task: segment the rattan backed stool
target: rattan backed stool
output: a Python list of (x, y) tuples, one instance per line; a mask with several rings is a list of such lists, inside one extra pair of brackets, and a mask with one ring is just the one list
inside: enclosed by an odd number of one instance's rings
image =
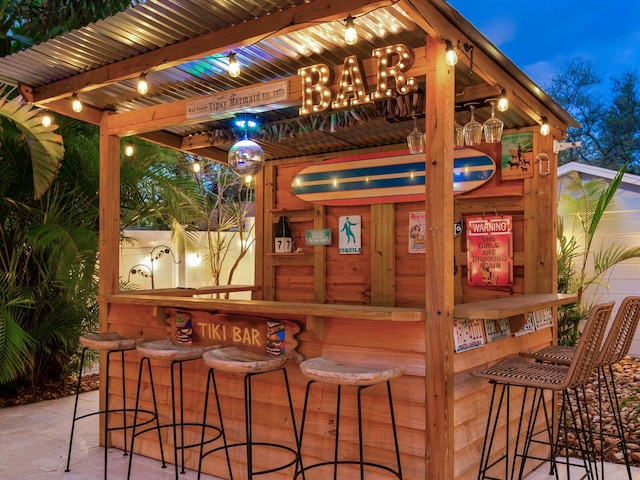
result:
[[(83, 346), (80, 359), (72, 422), (66, 468), (64, 472), (69, 472), (76, 421), (95, 415), (105, 415), (105, 424), (103, 441), (104, 447), (104, 478), (107, 479), (107, 466), (108, 436), (111, 431), (124, 430), (124, 455), (127, 455), (127, 439), (126, 430), (133, 427), (127, 424), (127, 413), (134, 409), (127, 409), (126, 404), (125, 352), (135, 350), (137, 344), (144, 340), (140, 338), (125, 337), (116, 332), (106, 332), (104, 333), (89, 333), (79, 337), (79, 342)], [(84, 359), (88, 348), (106, 353), (106, 380), (104, 389), (106, 396), (105, 409), (78, 416), (77, 417), (78, 400), (80, 392)], [(121, 365), (122, 391), (123, 402), (122, 408), (114, 409), (109, 409), (111, 354), (120, 354)], [(109, 426), (109, 415), (114, 413), (122, 413), (122, 424), (115, 426)]]
[[(185, 449), (201, 446), (199, 442), (185, 444), (185, 427), (197, 427), (199, 434), (200, 422), (185, 422), (183, 388), (183, 364), (189, 361), (200, 360), (204, 352), (217, 347), (213, 345), (206, 346), (184, 345), (176, 345), (169, 339), (140, 343), (136, 349), (141, 356), (140, 360), (136, 398), (136, 408), (134, 416), (134, 423), (140, 406), (141, 387), (145, 366), (148, 373), (150, 387), (154, 409), (157, 414), (157, 402), (151, 360), (155, 360), (163, 363), (170, 362), (171, 394), (171, 401), (172, 417), (170, 422), (161, 422), (156, 413), (156, 424), (140, 430), (134, 425), (131, 442), (131, 455), (129, 461), (127, 478), (131, 478), (134, 442), (137, 437), (149, 431), (157, 430), (162, 465), (162, 469), (166, 467), (161, 435), (161, 428), (171, 428), (173, 436), (175, 479), (179, 478), (179, 472), (185, 474)], [(178, 373), (178, 401), (176, 401), (176, 369)], [(179, 419), (176, 411), (179, 407)]]
[[(391, 473), (398, 479), (402, 480), (402, 472), (398, 439), (391, 389), (390, 381), (402, 375), (404, 369), (396, 367), (358, 366), (341, 364), (324, 356), (303, 361), (300, 365), (301, 372), (309, 379), (306, 389), (300, 432), (300, 450), (301, 460), (294, 478), (303, 477), (310, 470), (329, 466), (333, 466), (333, 478), (353, 478), (353, 472), (348, 477), (342, 476), (338, 477), (338, 465), (344, 465), (358, 466), (360, 479), (365, 480), (365, 468), (373, 468)], [(312, 384), (337, 386), (334, 459), (327, 461), (323, 461), (305, 466), (302, 454), (304, 429), (308, 412), (309, 400)], [(380, 384), (386, 384), (389, 411), (396, 457), (396, 465), (395, 469), (386, 464), (365, 460), (364, 453), (362, 410), (362, 392), (366, 389)], [(341, 396), (342, 387), (355, 387), (357, 394), (357, 410), (359, 455), (357, 460), (338, 460), (340, 424)], [(327, 474), (323, 478), (329, 478)]]
[[(619, 308), (604, 341), (597, 361), (598, 381), (599, 423), (603, 417), (602, 412), (602, 399), (605, 392), (612, 409), (616, 432), (611, 436), (615, 437), (622, 451), (629, 480), (632, 478), (628, 451), (624, 434), (619, 402), (617, 395), (613, 365), (619, 362), (627, 355), (640, 319), (640, 296), (631, 296), (624, 299)], [(569, 365), (575, 353), (575, 347), (553, 345), (534, 352), (522, 352), (521, 356), (543, 362)], [(601, 472), (604, 477), (604, 468), (605, 450), (602, 437), (606, 435), (601, 424), (598, 431), (591, 434), (600, 435), (601, 451)]]
[[(548, 443), (551, 449), (549, 459), (536, 457), (529, 455), (529, 449), (534, 441), (535, 429), (538, 415), (542, 409), (547, 420), (544, 391), (561, 394), (567, 408), (560, 411), (559, 425), (567, 431), (570, 423), (577, 436), (585, 471), (588, 479), (594, 478), (591, 462), (594, 456), (587, 437), (588, 433), (582, 422), (582, 408), (578, 400), (575, 410), (569, 398), (569, 392), (577, 393), (577, 389), (584, 384), (595, 369), (605, 331), (614, 302), (593, 306), (586, 323), (583, 333), (570, 365), (563, 365), (533, 362), (518, 355), (511, 356), (484, 370), (471, 373), (473, 375), (488, 379), (493, 386), (490, 408), (488, 414), (479, 470), (478, 479), (492, 478), (488, 472), (501, 461), (505, 461), (505, 477), (514, 478), (517, 457), (521, 458), (519, 473), (517, 478), (522, 478), (527, 458), (551, 461), (552, 468), (557, 477), (558, 473), (555, 462), (559, 439), (559, 428), (555, 428), (555, 420), (548, 422), (545, 431), (548, 436)], [(509, 451), (497, 459), (491, 460), (491, 452), (502, 407), (506, 400), (506, 445), (509, 445), (510, 387), (524, 388), (514, 452), (514, 459), (509, 473)], [(522, 452), (518, 453), (521, 432), (526, 410), (527, 394), (530, 389), (534, 390), (530, 415), (525, 430), (525, 438)], [(496, 394), (499, 386), (501, 387), (496, 407)], [(567, 457), (567, 478), (569, 478), (569, 462)], [(568, 456), (567, 447), (564, 454)]]
[[(288, 345), (287, 354), (277, 355), (234, 346), (210, 351), (203, 354), (202, 358), (205, 364), (209, 367), (205, 397), (201, 449), (198, 470), (198, 480), (202, 472), (203, 460), (210, 454), (224, 450), (230, 479), (234, 479), (228, 449), (239, 447), (246, 449), (246, 478), (250, 480), (256, 475), (265, 475), (297, 465), (299, 459), (298, 450), (298, 435), (290, 387), (285, 366), (294, 356), (294, 352)], [(291, 445), (267, 441), (255, 441), (253, 430), (253, 381), (257, 376), (278, 374), (282, 373), (282, 381), (287, 397), (292, 432)], [(224, 372), (243, 376), (244, 385), (245, 439), (239, 442), (228, 443), (228, 435), (225, 430), (218, 386), (216, 379), (216, 372)], [(224, 445), (205, 451), (204, 444), (212, 442), (205, 435), (211, 387), (216, 401), (218, 421)], [(291, 454), (291, 459), (274, 465), (266, 465), (259, 470), (255, 466), (255, 447), (263, 448), (266, 460), (269, 452), (279, 451)]]

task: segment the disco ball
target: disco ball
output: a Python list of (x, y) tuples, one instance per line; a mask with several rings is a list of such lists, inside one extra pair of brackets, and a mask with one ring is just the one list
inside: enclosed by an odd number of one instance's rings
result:
[(237, 142), (230, 149), (228, 155), (228, 162), (230, 167), (239, 175), (244, 176), (257, 174), (263, 167), (265, 158), (263, 149), (256, 143), (250, 140), (245, 139)]

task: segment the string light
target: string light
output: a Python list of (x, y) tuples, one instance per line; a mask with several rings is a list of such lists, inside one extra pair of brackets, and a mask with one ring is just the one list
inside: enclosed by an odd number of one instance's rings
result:
[(41, 123), (43, 127), (47, 128), (51, 126), (53, 120), (51, 115), (47, 112), (44, 112), (41, 118)]
[(346, 19), (345, 37), (344, 38), (346, 45), (354, 45), (358, 39), (358, 35), (355, 26), (354, 22), (354, 18), (349, 14)]
[(139, 94), (143, 95), (147, 94), (149, 89), (149, 85), (146, 79), (146, 74), (142, 73), (139, 78), (137, 85), (137, 90)]
[(78, 97), (77, 93), (72, 94), (72, 109), (75, 113), (79, 113), (83, 110), (83, 106), (81, 102)]
[(548, 122), (548, 118), (545, 116), (543, 116), (542, 121), (542, 123), (540, 127), (540, 134), (544, 136), (548, 135), (550, 132), (550, 127)]
[(503, 112), (507, 111), (509, 107), (509, 101), (507, 97), (507, 94), (506, 89), (503, 88), (501, 92), (500, 96), (498, 100), (497, 107), (498, 111)]
[(201, 165), (200, 161), (196, 160), (195, 160), (192, 165), (193, 172), (195, 173), (199, 173), (201, 170)]
[(446, 64), (452, 67), (456, 65), (458, 62), (458, 56), (450, 39), (445, 40), (446, 45), (446, 49), (445, 60)]
[(229, 62), (228, 71), (231, 77), (235, 78), (239, 76), (240, 74), (240, 64), (237, 62), (235, 53), (232, 52), (228, 54), (228, 60)]
[(134, 147), (132, 143), (130, 142), (129, 142), (125, 145), (124, 152), (127, 157), (129, 157), (133, 156), (134, 152)]

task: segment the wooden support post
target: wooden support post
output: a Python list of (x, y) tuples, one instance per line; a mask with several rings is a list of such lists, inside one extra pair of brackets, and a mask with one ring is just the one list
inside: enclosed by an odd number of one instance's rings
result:
[(429, 36), (426, 43), (427, 74), (426, 79), (426, 209), (426, 292), (425, 356), (426, 374), (426, 455), (425, 477), (434, 480), (448, 480), (454, 478), (453, 405), (453, 350), (454, 267), (453, 212), (453, 136), (454, 126), (455, 68), (445, 65), (445, 43)]
[[(103, 112), (100, 124), (100, 154), (99, 183), (99, 256), (100, 260), (99, 275), (99, 294), (103, 296), (117, 293), (119, 289), (119, 256), (120, 212), (120, 138), (113, 136), (107, 135), (109, 114)], [(99, 302), (99, 328), (102, 333), (108, 331), (108, 304), (104, 302)], [(102, 353), (100, 359), (100, 385), (106, 385), (106, 354)], [(100, 410), (104, 410), (106, 403), (106, 391), (100, 388)], [(104, 416), (100, 416), (100, 439), (104, 438)]]

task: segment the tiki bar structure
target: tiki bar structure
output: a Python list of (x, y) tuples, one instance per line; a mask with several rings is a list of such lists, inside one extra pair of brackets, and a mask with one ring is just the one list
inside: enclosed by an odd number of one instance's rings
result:
[[(177, 310), (196, 317), (223, 314), (232, 329), (234, 317), (291, 322), (297, 326), (297, 352), (306, 359), (325, 357), (347, 364), (403, 368), (403, 374), (391, 380), (403, 479), (469, 479), (477, 476), (491, 393), (490, 383), (470, 373), (517, 352), (533, 350), (555, 342), (557, 307), (574, 299), (557, 293), (556, 250), (557, 150), (574, 120), (456, 10), (442, 0), (246, 0), (150, 0), (118, 14), (0, 60), (0, 81), (19, 86), (25, 100), (51, 111), (100, 126), (100, 331), (153, 340), (166, 339), (175, 327)], [(119, 229), (120, 163), (126, 137), (138, 138), (226, 164), (231, 147), (241, 140), (231, 127), (231, 120), (248, 113), (261, 124), (251, 139), (264, 151), (264, 162), (255, 179), (255, 285), (228, 288), (251, 291), (249, 299), (220, 299), (189, 289), (137, 292), (119, 292)], [(363, 393), (365, 455), (388, 465), (396, 464), (384, 389)], [(335, 391), (314, 388), (312, 409), (302, 445), (315, 460), (333, 458)], [(291, 418), (281, 386), (267, 378), (256, 384), (253, 430), (256, 436), (285, 437)], [(217, 377), (229, 438), (245, 435), (241, 380), (223, 372)], [(184, 364), (184, 407), (187, 418), (201, 420), (209, 367), (199, 360)], [(355, 394), (345, 389), (339, 457), (358, 461)], [(307, 380), (296, 361), (286, 364), (296, 419), (300, 423)], [(153, 364), (160, 416), (170, 418), (169, 366)], [(126, 354), (126, 394), (131, 405), (135, 402), (140, 355)], [(144, 434), (136, 438), (135, 452), (158, 458), (158, 435)], [(193, 345), (215, 341), (215, 327), (205, 321), (193, 330)], [(204, 472), (228, 479), (226, 462), (212, 454), (204, 463)], [(198, 448), (185, 450), (187, 468), (198, 469)], [(166, 457), (173, 463), (171, 434), (162, 431)], [(347, 19), (355, 25), (357, 41), (344, 41)], [(268, 479), (292, 478), (292, 468), (267, 475)], [(122, 449), (122, 431), (114, 431), (108, 442)], [(148, 93), (140, 94), (135, 86), (142, 75), (148, 81)], [(233, 59), (242, 67), (238, 76), (226, 70)], [(504, 427), (496, 438), (496, 450), (505, 448)], [(112, 384), (111, 401), (120, 402), (123, 393)], [(481, 139), (464, 138), (486, 123)], [(279, 232), (280, 217), (286, 217), (291, 232)], [(366, 478), (391, 478), (386, 472), (374, 471)], [(513, 401), (511, 421), (516, 424), (518, 402)], [(149, 396), (148, 379), (143, 376), (142, 395)], [(294, 242), (291, 249), (277, 244), (283, 238)], [(247, 460), (234, 453), (234, 468)], [(72, 108), (72, 98), (82, 102), (82, 108)], [(196, 428), (189, 441), (201, 441)], [(247, 478), (241, 467), (233, 478)], [(107, 374), (101, 361), (101, 386)], [(497, 103), (505, 95), (508, 109)], [(118, 367), (109, 374), (119, 381)]]

